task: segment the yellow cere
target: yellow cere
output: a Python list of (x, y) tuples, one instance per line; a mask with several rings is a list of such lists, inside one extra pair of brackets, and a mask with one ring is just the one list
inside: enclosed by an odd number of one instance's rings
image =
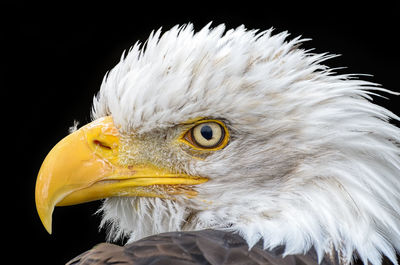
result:
[[(66, 206), (116, 196), (139, 196), (160, 197), (164, 193), (170, 194), (187, 194), (194, 197), (197, 193), (191, 189), (191, 185), (197, 185), (208, 181), (207, 178), (172, 172), (166, 169), (158, 167), (149, 162), (129, 165), (122, 164), (119, 158), (120, 154), (120, 136), (118, 130), (113, 122), (112, 117), (108, 116), (94, 121), (86, 125), (64, 138), (49, 152), (40, 169), (36, 183), (35, 198), (37, 210), (40, 218), (47, 231), (51, 234), (52, 213), (55, 206)], [(155, 191), (154, 187), (159, 187)]]

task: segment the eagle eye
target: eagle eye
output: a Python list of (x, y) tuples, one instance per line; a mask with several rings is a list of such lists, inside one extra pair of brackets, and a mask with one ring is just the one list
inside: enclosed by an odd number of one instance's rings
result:
[(214, 120), (203, 120), (198, 122), (184, 134), (183, 140), (191, 146), (196, 149), (205, 150), (217, 150), (221, 149), (226, 146), (228, 142), (228, 138), (229, 134), (226, 127), (222, 122)]

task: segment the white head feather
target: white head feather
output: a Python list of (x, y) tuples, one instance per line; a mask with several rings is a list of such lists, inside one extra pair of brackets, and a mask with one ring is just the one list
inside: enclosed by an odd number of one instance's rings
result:
[(337, 75), (321, 62), (334, 56), (323, 54), (313, 54), (298, 47), (302, 41), (299, 37), (287, 42), (288, 32), (272, 35), (272, 29), (264, 32), (249, 31), (242, 27), (227, 32), (223, 24), (213, 29), (208, 25), (195, 34), (191, 24), (183, 27), (176, 26), (162, 35), (160, 30), (150, 35), (144, 47), (137, 43), (106, 76), (93, 106), (93, 118), (112, 114), (115, 123), (121, 126), (121, 134), (134, 131), (139, 134), (170, 133), (169, 128), (193, 118), (208, 117), (223, 119), (230, 130), (231, 138), (229, 145), (202, 160), (188, 158), (179, 154), (184, 151), (177, 149), (169, 154), (169, 167), (179, 160), (181, 169), (189, 173), (210, 177), (210, 181), (196, 187), (199, 193), (196, 198), (171, 201), (155, 198), (109, 198), (103, 203), (103, 225), (110, 224), (110, 239), (128, 235), (132, 241), (151, 234), (170, 231), (212, 228), (236, 231), (245, 238), (250, 247), (262, 239), (266, 248), (273, 248), (279, 245), (286, 245), (285, 254), (305, 253), (313, 245), (320, 259), (333, 249), (339, 252), (346, 264), (357, 254), (364, 263), (380, 264), (383, 253), (396, 265), (396, 250), (400, 251), (400, 130), (389, 123), (389, 119), (399, 119), (392, 112), (369, 101), (376, 91), (390, 92), (369, 82), (359, 80), (350, 75)]

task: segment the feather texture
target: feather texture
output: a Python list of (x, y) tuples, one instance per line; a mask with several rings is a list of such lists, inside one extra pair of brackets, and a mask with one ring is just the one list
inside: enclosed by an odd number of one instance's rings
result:
[[(149, 237), (127, 245), (123, 247), (111, 244), (101, 244), (71, 260), (67, 265), (101, 265), (112, 264), (141, 265), (156, 264), (160, 265), (164, 264), (185, 265), (207, 264), (214, 265), (258, 265), (262, 264), (267, 265), (317, 265), (315, 251), (311, 251), (304, 255), (293, 255), (282, 258), (282, 248), (277, 248), (271, 251), (264, 251), (261, 244), (256, 245), (253, 249), (249, 251), (246, 243), (242, 238), (235, 234), (209, 230), (201, 230), (203, 231), (166, 233)], [(333, 254), (332, 258), (328, 257), (324, 258), (320, 265), (334, 265), (338, 264), (337, 256)]]
[[(93, 104), (93, 118), (111, 115), (125, 137), (128, 147), (132, 133), (153, 141), (145, 141), (149, 152), (145, 158), (163, 166), (193, 174), (210, 177), (210, 181), (196, 187), (199, 195), (192, 199), (178, 197), (173, 201), (151, 198), (111, 198), (106, 200), (100, 210), (103, 214), (102, 226), (109, 226), (110, 240), (128, 236), (130, 242), (160, 232), (211, 229), (227, 230), (239, 233), (251, 248), (262, 239), (265, 250), (285, 245), (284, 255), (302, 254), (313, 246), (320, 260), (333, 250), (339, 252), (344, 264), (350, 263), (356, 254), (366, 264), (380, 265), (383, 254), (396, 264), (396, 251), (400, 251), (400, 148), (400, 130), (388, 121), (400, 118), (388, 110), (371, 102), (372, 96), (382, 93), (393, 93), (376, 84), (361, 80), (353, 75), (338, 74), (322, 63), (335, 55), (312, 53), (301, 48), (300, 44), (305, 40), (298, 37), (288, 41), (288, 32), (272, 34), (272, 29), (260, 32), (242, 27), (226, 31), (223, 25), (212, 28), (209, 24), (195, 34), (192, 24), (177, 26), (162, 34), (160, 30), (152, 33), (144, 45), (137, 43), (105, 77)], [(232, 136), (227, 147), (211, 154), (202, 160), (193, 158), (180, 146), (168, 145), (168, 139), (176, 139), (177, 125), (196, 117), (206, 117), (224, 120)], [(137, 154), (127, 147), (126, 159)]]

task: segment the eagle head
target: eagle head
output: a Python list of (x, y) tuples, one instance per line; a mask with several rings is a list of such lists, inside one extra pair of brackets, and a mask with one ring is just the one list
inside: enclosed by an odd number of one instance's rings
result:
[(396, 250), (400, 250), (400, 130), (387, 121), (399, 118), (388, 110), (371, 102), (371, 96), (379, 92), (391, 92), (369, 82), (360, 80), (351, 75), (337, 74), (321, 63), (334, 55), (312, 53), (299, 47), (303, 40), (299, 37), (287, 41), (288, 33), (272, 34), (272, 30), (260, 32), (242, 27), (226, 31), (223, 25), (212, 28), (208, 25), (195, 34), (192, 24), (175, 27), (164, 33), (159, 30), (152, 33), (144, 45), (137, 43), (105, 77), (98, 94), (94, 99), (92, 111), (93, 121), (68, 135), (50, 151), (39, 172), (36, 188), (36, 202), (39, 215), (46, 229), (51, 233), (51, 216), (54, 207), (104, 199), (100, 212), (103, 217), (101, 225), (109, 228), (109, 239), (127, 238), (130, 242), (160, 232), (212, 229), (238, 232), (251, 247), (261, 240), (267, 250), (284, 244), (286, 254), (304, 253), (314, 246), (320, 260), (326, 254), (337, 251), (345, 263), (350, 263), (356, 253), (364, 263), (380, 264), (383, 254), (396, 264)]

